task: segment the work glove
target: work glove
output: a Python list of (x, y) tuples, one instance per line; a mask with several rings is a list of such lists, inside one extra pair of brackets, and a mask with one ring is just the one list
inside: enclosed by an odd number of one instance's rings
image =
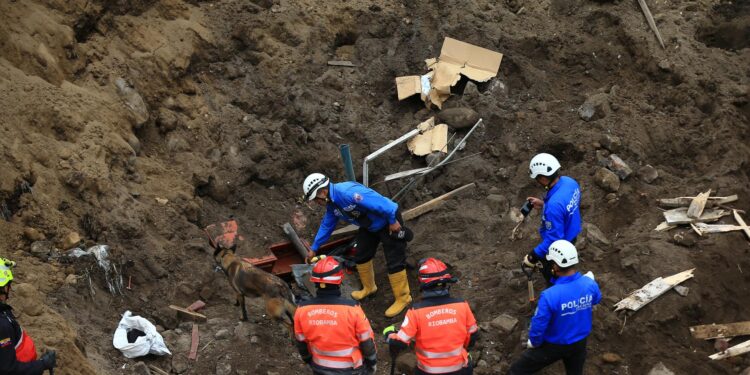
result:
[(56, 367), (56, 352), (54, 351), (46, 351), (39, 360), (43, 363), (45, 369), (50, 370)]
[(388, 343), (390, 334), (395, 333), (396, 333), (396, 329), (395, 325), (390, 325), (384, 329), (382, 333), (383, 335), (384, 340)]

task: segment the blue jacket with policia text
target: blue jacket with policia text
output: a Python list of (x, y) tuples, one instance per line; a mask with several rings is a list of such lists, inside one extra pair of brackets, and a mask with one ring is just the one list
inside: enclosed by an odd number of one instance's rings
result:
[(572, 178), (565, 176), (561, 176), (558, 181), (547, 193), (544, 199), (542, 222), (539, 231), (542, 240), (541, 243), (534, 248), (534, 254), (540, 259), (544, 259), (549, 250), (549, 247), (554, 241), (562, 239), (572, 242), (581, 231), (581, 218), (579, 206), (580, 202), (580, 189), (578, 183)]
[(545, 342), (554, 344), (565, 345), (575, 343), (587, 337), (591, 331), (592, 323), (593, 306), (599, 303), (601, 299), (601, 295), (598, 284), (593, 279), (576, 272), (575, 274), (558, 278), (555, 284), (541, 293), (536, 312), (532, 319), (529, 334), (529, 339), (535, 348)]
[(329, 239), (339, 220), (343, 220), (351, 224), (366, 228), (369, 232), (377, 232), (386, 226), (395, 223), (398, 208), (398, 204), (359, 183), (351, 182), (332, 183), (328, 184), (329, 191), (328, 195), (330, 200), (311, 249), (315, 251)]

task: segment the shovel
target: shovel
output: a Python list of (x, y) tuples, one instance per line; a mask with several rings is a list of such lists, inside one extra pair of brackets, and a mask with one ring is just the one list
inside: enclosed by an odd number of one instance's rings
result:
[(527, 277), (527, 284), (528, 288), (529, 300), (530, 303), (534, 303), (536, 301), (534, 289), (533, 282), (532, 278), (535, 267), (533, 268), (528, 267), (526, 264), (522, 263), (521, 267), (522, 271)]

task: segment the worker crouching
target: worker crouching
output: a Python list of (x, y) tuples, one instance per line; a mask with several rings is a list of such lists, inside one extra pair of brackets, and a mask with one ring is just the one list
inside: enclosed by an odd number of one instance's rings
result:
[(399, 330), (396, 334), (394, 325), (387, 328), (383, 332), (391, 349), (392, 359), (401, 351), (407, 348), (410, 342), (414, 340), (417, 360), (416, 374), (438, 374), (465, 375), (473, 373), (468, 351), (478, 339), (478, 329), (475, 318), (466, 300), (451, 297), (449, 291), (450, 284), (457, 282), (457, 278), (451, 276), (447, 267), (441, 260), (429, 258), (419, 262), (419, 279), (422, 298), (408, 310)]
[(369, 322), (362, 309), (356, 301), (341, 297), (340, 287), (344, 276), (343, 266), (333, 257), (320, 256), (323, 258), (315, 263), (310, 280), (316, 285), (316, 297), (299, 304), (294, 317), (294, 328), (297, 345), (301, 357), (310, 367), (314, 375), (367, 375), (375, 373), (377, 359), (373, 332)]

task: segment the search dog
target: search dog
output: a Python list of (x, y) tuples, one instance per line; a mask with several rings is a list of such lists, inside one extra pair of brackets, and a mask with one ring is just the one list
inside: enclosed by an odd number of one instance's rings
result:
[(262, 297), (265, 301), (265, 307), (269, 316), (285, 325), (293, 337), (293, 319), (296, 308), (292, 292), (288, 285), (278, 277), (260, 269), (238, 257), (235, 253), (236, 247), (226, 248), (220, 245), (216, 247), (213, 255), (218, 267), (223, 271), (236, 294), (236, 306), (240, 306), (242, 314), (242, 321), (248, 321), (245, 297), (255, 298)]

